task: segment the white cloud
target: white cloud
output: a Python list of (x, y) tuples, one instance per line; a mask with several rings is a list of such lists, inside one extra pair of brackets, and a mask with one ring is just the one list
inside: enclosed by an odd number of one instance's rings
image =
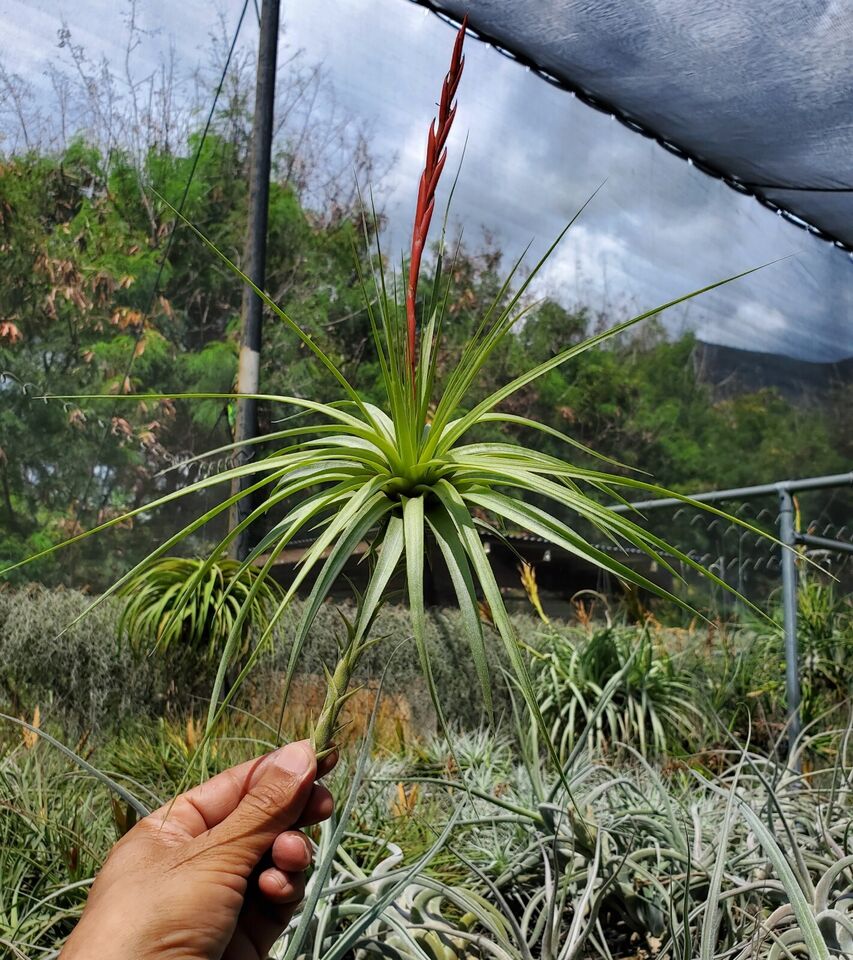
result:
[[(853, 267), (845, 255), (805, 236), (770, 213), (555, 88), (476, 41), (470, 41), (448, 167), (455, 168), (466, 133), (470, 137), (453, 215), (465, 223), (469, 241), (484, 227), (513, 255), (534, 237), (533, 257), (538, 255), (603, 179), (608, 181), (547, 269), (542, 283), (570, 299), (587, 298), (596, 306), (629, 302), (643, 308), (792, 252), (795, 258), (693, 301), (682, 314), (706, 339), (815, 359), (830, 359), (853, 354)], [(452, 30), (408, 0), (325, 0), (284, 6), (286, 43), (323, 63), (336, 88), (339, 102), (353, 117), (367, 119), (375, 132), (374, 150), (397, 159), (386, 181), (382, 204), (391, 219), (389, 253), (406, 246), (426, 133), (452, 42)], [(123, 5), (107, 0), (0, 0), (0, 16), (5, 24), (0, 49), (5, 65), (41, 84), (44, 65), (57, 56), (55, 33), (64, 14), (92, 59), (109, 54), (118, 69), (123, 52)], [(213, 8), (206, 0), (138, 0), (143, 24), (153, 31), (140, 52), (140, 73), (173, 43), (187, 73), (197, 65), (220, 10), (232, 27), (242, 6), (241, 0), (228, 0)], [(832, 0), (812, 25), (814, 35), (832, 28), (832, 7), (843, 0)], [(656, 0), (656, 16), (682, 12), (682, 0)], [(717, 57), (708, 37), (692, 37), (699, 56)], [(253, 43), (257, 30), (251, 2), (244, 42)], [(740, 29), (732, 20), (721, 35)]]
[(582, 224), (573, 226), (562, 242), (545, 265), (538, 279), (537, 288), (544, 295), (573, 304), (601, 295), (606, 299), (608, 287), (623, 292), (627, 286), (624, 268), (631, 258), (624, 239), (612, 234), (599, 232)]
[(732, 326), (725, 341), (718, 340), (718, 333), (713, 326), (706, 327), (700, 324), (696, 332), (699, 338), (711, 342), (725, 342), (730, 345), (750, 349), (757, 341), (772, 345), (778, 338), (783, 337), (791, 321), (780, 310), (771, 308), (754, 301), (743, 301), (736, 309)]

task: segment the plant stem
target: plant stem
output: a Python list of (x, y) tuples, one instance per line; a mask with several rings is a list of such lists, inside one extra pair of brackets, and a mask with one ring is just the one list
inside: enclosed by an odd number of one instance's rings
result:
[(357, 690), (349, 690), (351, 680), (361, 655), (365, 648), (365, 643), (351, 642), (343, 651), (333, 673), (327, 674), (327, 690), (323, 706), (317, 719), (312, 737), (312, 742), (317, 758), (321, 759), (334, 750), (334, 738), (339, 729), (338, 722), (341, 710), (346, 702)]
[[(462, 51), (468, 20), (466, 15), (457, 34), (448, 71), (443, 82), (438, 112), (430, 127), (428, 138), (425, 165), (420, 179), (418, 197), (413, 227), (412, 244), (406, 293), (407, 335), (407, 360), (410, 372), (412, 389), (416, 390), (416, 346), (417, 334), (416, 293), (421, 261), (435, 204), (435, 191), (447, 158), (446, 142), (456, 113), (456, 105), (453, 101), (460, 81), (464, 65)], [(364, 640), (351, 635), (332, 674), (327, 673), (328, 686), (324, 703), (317, 720), (312, 739), (314, 749), (318, 759), (331, 752), (341, 710), (345, 702), (355, 692), (348, 689), (361, 653), (369, 646)]]

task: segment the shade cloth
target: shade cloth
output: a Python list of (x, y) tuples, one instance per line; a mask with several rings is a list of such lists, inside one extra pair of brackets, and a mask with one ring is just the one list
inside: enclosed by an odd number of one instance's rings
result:
[(458, 22), (467, 12), (472, 33), (593, 106), (604, 111), (741, 192), (748, 193), (799, 226), (851, 252), (853, 248), (853, 4), (847, 0), (527, 0), (411, 0)]

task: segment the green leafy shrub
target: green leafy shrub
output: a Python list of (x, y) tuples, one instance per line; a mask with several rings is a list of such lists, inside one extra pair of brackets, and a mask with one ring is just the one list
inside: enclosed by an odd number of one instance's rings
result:
[[(711, 642), (697, 645), (688, 654), (691, 670), (700, 681), (711, 707), (727, 726), (767, 748), (782, 734), (787, 720), (784, 641), (781, 629), (746, 616), (743, 621), (721, 627)], [(802, 574), (798, 596), (797, 636), (800, 655), (801, 715), (806, 726), (835, 710), (844, 714), (853, 684), (853, 607), (848, 596), (839, 593), (836, 585), (818, 573), (811, 570)], [(781, 609), (775, 609), (774, 616), (781, 621)]]
[[(215, 665), (178, 656), (180, 647), (165, 651), (163, 657), (137, 656), (119, 630), (124, 606), (120, 598), (109, 598), (80, 620), (93, 599), (78, 591), (33, 586), (25, 589), (0, 589), (0, 700), (11, 713), (31, 715), (35, 706), (73, 735), (86, 730), (111, 731), (143, 718), (198, 709), (210, 693)], [(425, 624), (426, 639), (437, 683), (443, 691), (448, 721), (474, 727), (483, 719), (482, 703), (469, 695), (478, 678), (468, 657), (460, 612), (452, 609), (429, 611)], [(258, 659), (251, 685), (253, 690), (270, 689), (270, 703), (279, 704), (281, 681), (289, 663), (289, 642), (302, 614), (302, 601), (297, 599), (286, 611)], [(322, 677), (325, 667), (336, 662), (341, 622), (337, 604), (324, 604), (319, 610), (300, 665), (301, 673)], [(413, 647), (397, 653), (395, 673), (387, 687), (391, 693), (405, 692), (419, 727), (428, 732), (436, 721)], [(406, 609), (389, 603), (380, 610), (376, 626), (378, 633), (398, 643), (412, 633)], [(494, 678), (494, 702), (498, 716), (509, 714), (510, 705), (502, 675), (503, 661), (499, 649), (491, 643), (487, 649), (489, 669)], [(372, 650), (365, 656), (355, 676), (355, 682), (374, 682), (381, 676), (386, 660), (383, 650)], [(520, 634), (530, 629), (530, 621), (522, 617), (513, 619)], [(354, 606), (344, 603), (339, 606), (352, 618)]]
[(752, 744), (768, 749), (784, 727), (786, 713), (784, 660), (779, 632), (769, 633), (761, 630), (736, 628), (721, 628), (719, 640), (710, 652), (702, 651), (691, 656), (693, 674), (697, 681), (696, 693), (725, 727), (744, 737), (750, 736)]
[(835, 584), (811, 572), (802, 577), (798, 594), (798, 617), (797, 632), (802, 664), (803, 715), (806, 723), (815, 718), (832, 704), (848, 698), (853, 688), (853, 602), (849, 595), (839, 594)]
[(170, 684), (162, 665), (151, 659), (139, 660), (119, 640), (120, 605), (114, 601), (104, 603), (83, 620), (78, 619), (91, 600), (79, 591), (32, 586), (21, 590), (0, 589), (0, 696), (7, 711), (31, 714), (37, 704), (43, 713), (58, 718), (66, 729), (75, 731), (116, 725), (129, 715), (143, 716), (162, 707)]

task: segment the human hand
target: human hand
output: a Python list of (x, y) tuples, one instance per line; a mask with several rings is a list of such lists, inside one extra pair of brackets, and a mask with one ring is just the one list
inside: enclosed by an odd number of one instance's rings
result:
[(144, 818), (115, 845), (93, 885), (83, 915), (60, 955), (60, 960), (254, 960), (264, 960), (304, 895), (305, 873), (313, 855), (308, 839), (296, 829), (329, 818), (334, 805), (327, 789), (314, 781), (334, 767), (334, 754), (319, 763), (308, 741), (300, 741), (221, 773)]

